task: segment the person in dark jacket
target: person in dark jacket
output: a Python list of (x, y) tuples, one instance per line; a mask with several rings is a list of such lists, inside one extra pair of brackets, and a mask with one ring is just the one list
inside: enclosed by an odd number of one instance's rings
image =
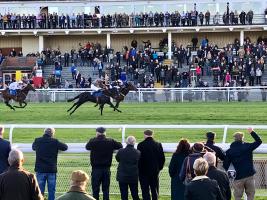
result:
[(177, 147), (176, 151), (172, 156), (169, 167), (169, 174), (171, 178), (171, 199), (174, 200), (183, 200), (184, 196), (185, 187), (183, 183), (179, 178), (179, 175), (184, 159), (189, 155), (190, 145), (187, 139), (181, 139)]
[(217, 169), (215, 165), (216, 165), (216, 157), (214, 153), (208, 152), (202, 157), (208, 162), (209, 166), (207, 177), (208, 177), (213, 180), (216, 180), (220, 188), (221, 193), (224, 200), (231, 200), (231, 192), (229, 179), (227, 173), (224, 171)]
[(0, 175), (0, 200), (43, 200), (43, 197), (39, 188), (35, 175), (23, 169), (24, 158), (23, 154), (20, 150), (16, 149), (14, 149), (10, 151), (9, 155), (8, 160), (10, 167), (8, 170)]
[(117, 173), (117, 180), (119, 183), (120, 190), (121, 194), (121, 200), (128, 200), (128, 188), (129, 186), (131, 192), (132, 198), (134, 200), (139, 200), (138, 191), (138, 162), (140, 158), (140, 151), (134, 148), (134, 146), (136, 142), (136, 140), (134, 136), (130, 136), (126, 139), (126, 144), (128, 145), (124, 148), (119, 150), (117, 154), (116, 155), (116, 159), (119, 163)]
[(212, 180), (208, 177), (206, 176), (209, 167), (207, 161), (202, 158), (197, 158), (199, 159), (196, 159), (193, 166), (196, 177), (186, 186), (184, 200), (223, 200), (219, 186), (216, 180)]
[(58, 152), (61, 151), (65, 151), (69, 148), (68, 147), (67, 145), (54, 138), (55, 130), (54, 128), (47, 128), (44, 130), (44, 134), (41, 138), (36, 138), (32, 145), (32, 149), (37, 152), (36, 153), (35, 170), (37, 178), (42, 194), (44, 194), (45, 190), (46, 183), (47, 181), (48, 195), (48, 200), (54, 200), (55, 198), (57, 170), (57, 162)]
[[(187, 178), (191, 179), (195, 177), (194, 171), (193, 169), (193, 165), (196, 159), (200, 158), (201, 156), (202, 158), (205, 153), (204, 148), (204, 144), (202, 143), (195, 143), (192, 148), (191, 151), (192, 153), (185, 158), (180, 171), (179, 176), (181, 181), (184, 182), (186, 178), (187, 177)], [(189, 177), (186, 176), (191, 176)]]
[(111, 172), (110, 174), (110, 169), (112, 162), (112, 158), (114, 150), (117, 150), (123, 147), (121, 143), (114, 140), (106, 137), (106, 129), (103, 127), (98, 127), (96, 130), (96, 137), (89, 140), (89, 141), (86, 145), (86, 149), (90, 151), (90, 162), (92, 167), (91, 180), (93, 195), (93, 197), (97, 200), (99, 200), (100, 185), (102, 184), (103, 200), (109, 200), (109, 192), (110, 178)]
[(213, 150), (216, 154), (216, 165), (214, 166), (217, 166), (218, 161), (218, 157), (221, 161), (224, 161), (226, 156), (224, 151), (219, 147), (215, 145), (215, 141), (214, 141), (216, 137), (216, 133), (212, 132), (208, 132), (206, 133), (207, 141), (205, 145), (206, 146)]
[(231, 144), (229, 149), (226, 152), (226, 158), (223, 164), (224, 169), (228, 171), (231, 162), (236, 171), (236, 177), (233, 183), (234, 192), (234, 196), (236, 200), (240, 200), (242, 198), (244, 189), (248, 200), (253, 200), (255, 193), (255, 184), (254, 175), (256, 171), (253, 164), (253, 151), (262, 144), (262, 140), (252, 128), (248, 128), (248, 133), (252, 136), (255, 141), (252, 143), (247, 143), (243, 141), (244, 137), (244, 133), (240, 132), (235, 132), (234, 137), (235, 141)]
[(9, 153), (11, 150), (11, 146), (9, 141), (3, 139), (4, 133), (4, 126), (1, 125), (0, 128), (0, 174), (7, 170), (8, 166), (9, 166), (8, 161), (8, 157)]
[(143, 200), (150, 200), (150, 192), (151, 190), (152, 200), (156, 200), (158, 199), (159, 191), (159, 173), (161, 169), (162, 171), (165, 161), (165, 156), (163, 150), (162, 144), (157, 142), (153, 139), (153, 134), (154, 134), (152, 130), (145, 130), (144, 132), (144, 136), (145, 140), (139, 143), (137, 147), (137, 148), (141, 153), (141, 155), (139, 163), (139, 179), (141, 187)]

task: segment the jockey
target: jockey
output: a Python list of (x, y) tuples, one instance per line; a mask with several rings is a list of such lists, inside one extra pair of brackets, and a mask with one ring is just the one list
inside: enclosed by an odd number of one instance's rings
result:
[(118, 80), (113, 82), (114, 83), (111, 83), (109, 88), (110, 88), (111, 91), (115, 93), (115, 96), (119, 96), (119, 89), (123, 87), (124, 85), (123, 81), (119, 79)]
[(17, 82), (13, 80), (11, 84), (10, 82), (9, 88), (8, 86), (10, 94), (14, 96), (18, 95), (17, 94), (17, 91), (22, 89), (23, 85), (23, 83), (24, 82), (20, 81)]

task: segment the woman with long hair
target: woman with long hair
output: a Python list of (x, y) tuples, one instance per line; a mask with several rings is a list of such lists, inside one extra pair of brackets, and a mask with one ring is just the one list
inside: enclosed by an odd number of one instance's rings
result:
[(185, 187), (183, 183), (179, 178), (179, 174), (185, 158), (189, 155), (190, 151), (190, 145), (188, 140), (186, 139), (181, 139), (178, 145), (176, 150), (173, 155), (170, 162), (169, 169), (169, 174), (171, 178), (171, 199), (174, 200), (182, 200), (184, 199), (184, 195)]

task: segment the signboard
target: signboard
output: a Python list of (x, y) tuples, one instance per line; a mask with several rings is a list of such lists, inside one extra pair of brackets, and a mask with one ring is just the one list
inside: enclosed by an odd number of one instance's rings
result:
[(16, 71), (16, 75), (15, 78), (16, 76), (16, 81), (21, 81), (22, 77), (22, 72), (20, 71)]

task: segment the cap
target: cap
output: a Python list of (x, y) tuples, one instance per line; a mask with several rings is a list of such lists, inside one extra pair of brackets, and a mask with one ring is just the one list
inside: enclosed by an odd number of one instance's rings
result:
[(96, 132), (97, 132), (102, 134), (106, 132), (106, 129), (103, 127), (98, 127), (97, 129), (96, 127)]
[(195, 143), (192, 148), (192, 149), (194, 153), (198, 153), (203, 152), (204, 148), (204, 144), (202, 143)]
[(74, 182), (87, 182), (89, 179), (89, 177), (86, 172), (85, 172), (81, 170), (75, 170), (77, 171), (73, 171), (71, 176), (71, 180)]
[(216, 135), (216, 133), (212, 132), (207, 132), (206, 135), (207, 139), (214, 140), (214, 139)]

